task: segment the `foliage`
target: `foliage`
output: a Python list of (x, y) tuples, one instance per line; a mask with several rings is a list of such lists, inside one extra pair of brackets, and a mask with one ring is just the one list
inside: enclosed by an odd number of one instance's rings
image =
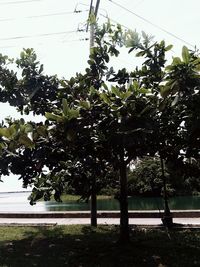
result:
[[(138, 195), (147, 196), (159, 196), (163, 195), (163, 184), (162, 175), (159, 158), (145, 157), (147, 158), (140, 159), (136, 164), (134, 170), (129, 170), (128, 175), (128, 192), (130, 196)], [(200, 187), (200, 171), (199, 167), (196, 162), (191, 163), (187, 162), (183, 162), (182, 160), (178, 160), (172, 163), (166, 165), (167, 187), (167, 191), (170, 196), (179, 195), (191, 195), (198, 194)]]
[(160, 160), (157, 158), (147, 158), (149, 157), (142, 159), (137, 162), (134, 169), (133, 170), (129, 170), (128, 175), (128, 189), (129, 195), (134, 195), (153, 196), (161, 196), (162, 194), (163, 185), (162, 174), (160, 164)]
[[(166, 67), (165, 53), (172, 47), (166, 45), (164, 41), (152, 43), (152, 38), (143, 33), (141, 38), (136, 32), (126, 31), (124, 33), (120, 25), (114, 26), (109, 22), (100, 28), (96, 24), (95, 45), (91, 50), (87, 68), (84, 74), (77, 74), (69, 80), (64, 79), (60, 80), (55, 76), (48, 76), (44, 74), (43, 67), (37, 60), (35, 52), (31, 49), (25, 49), (15, 63), (20, 71), (21, 76), (13, 72), (8, 65), (13, 62), (6, 57), (0, 55), (0, 101), (9, 103), (17, 108), (22, 114), (31, 112), (45, 116), (46, 121), (39, 123), (30, 122), (26, 124), (21, 121), (9, 121), (0, 128), (0, 159), (2, 163), (1, 174), (7, 174), (11, 173), (19, 174), (26, 187), (29, 183), (33, 185), (31, 204), (42, 197), (48, 201), (53, 194), (56, 200), (60, 202), (60, 197), (67, 187), (72, 187), (86, 200), (110, 184), (120, 186), (120, 195), (121, 223), (123, 235), (128, 237), (127, 175), (127, 167), (131, 161), (139, 157), (150, 156), (157, 156), (169, 166), (176, 162), (183, 162), (192, 157), (198, 160), (200, 148), (199, 127), (199, 84), (200, 80), (199, 73), (200, 60), (196, 51), (190, 51), (184, 46), (182, 50), (182, 59), (174, 58), (171, 64)], [(111, 56), (118, 56), (123, 45), (127, 47), (129, 52), (144, 59), (141, 68), (137, 67), (129, 73), (124, 67), (117, 71), (109, 65)], [(165, 177), (162, 168), (162, 179)], [(114, 179), (110, 179), (114, 173)]]

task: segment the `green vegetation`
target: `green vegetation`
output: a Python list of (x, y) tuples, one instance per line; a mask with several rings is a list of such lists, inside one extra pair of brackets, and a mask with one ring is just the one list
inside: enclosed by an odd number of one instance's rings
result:
[(200, 250), (200, 230), (181, 230), (168, 233), (164, 230), (131, 229), (131, 242), (127, 245), (120, 245), (116, 242), (118, 238), (119, 227), (100, 226), (95, 229), (88, 226), (67, 226), (65, 227), (48, 227), (44, 228), (38, 227), (0, 227), (0, 266), (10, 266), (14, 267), (33, 266), (39, 266), (43, 267), (47, 266), (92, 267), (128, 267), (132, 266), (136, 267), (155, 266), (185, 267), (200, 266), (200, 260), (199, 256)]
[[(82, 196), (68, 194), (64, 194), (61, 196), (61, 200), (64, 201), (79, 201), (81, 197)], [(112, 196), (106, 195), (99, 195), (98, 194), (97, 199), (107, 199), (112, 198)], [(52, 196), (52, 200), (54, 200), (53, 198)]]
[[(141, 195), (142, 196), (150, 196), (154, 197), (163, 195), (163, 182), (161, 169), (160, 164), (160, 160), (156, 157), (145, 157), (137, 162), (134, 169), (128, 171), (128, 194), (131, 196)], [(198, 195), (200, 192), (200, 169), (196, 161), (192, 163), (184, 162), (181, 159), (174, 164), (170, 163), (166, 165), (165, 170), (165, 174), (167, 181), (167, 191), (169, 196), (192, 195)]]
[[(148, 156), (158, 158), (160, 165), (160, 175), (165, 206), (164, 216), (168, 219), (171, 215), (168, 205), (168, 186), (166, 166), (172, 169), (178, 166), (184, 166), (185, 162), (198, 161), (200, 156), (200, 144), (199, 140), (200, 124), (200, 59), (198, 51), (192, 51), (183, 46), (181, 57), (173, 57), (171, 63), (166, 61), (166, 53), (171, 49), (173, 45), (166, 45), (165, 41), (155, 42), (144, 32), (140, 35), (135, 31), (125, 30), (119, 25), (111, 25), (109, 21), (100, 28), (94, 21), (95, 31), (95, 45), (91, 50), (88, 62), (88, 66), (83, 73), (78, 73), (69, 79), (60, 79), (56, 76), (47, 76), (33, 49), (24, 49), (17, 60), (11, 60), (6, 56), (0, 55), (0, 102), (7, 102), (22, 114), (42, 115), (44, 119), (39, 124), (33, 121), (26, 123), (23, 119), (19, 120), (7, 119), (0, 124), (0, 175), (18, 174), (23, 181), (24, 186), (32, 185), (31, 204), (40, 199), (50, 200), (52, 194), (57, 202), (67, 188), (74, 188), (76, 194), (87, 200), (91, 197), (91, 225), (96, 226), (96, 195), (109, 186), (113, 188), (118, 187), (120, 193), (118, 198), (120, 203), (120, 238), (123, 242), (129, 240), (127, 189), (127, 169), (134, 160)], [(127, 53), (131, 53), (130, 60), (134, 57), (141, 57), (141, 64), (129, 72), (126, 68), (114, 69), (111, 65), (111, 58), (119, 56), (122, 47), (127, 48)], [(189, 184), (193, 186), (197, 179), (193, 176), (194, 180)], [(179, 173), (176, 177), (179, 184)], [(172, 224), (172, 218), (168, 221)], [(16, 68), (20, 71), (15, 72)]]

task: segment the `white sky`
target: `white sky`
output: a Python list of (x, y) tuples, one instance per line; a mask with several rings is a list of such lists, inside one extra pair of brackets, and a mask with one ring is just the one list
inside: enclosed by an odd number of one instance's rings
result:
[[(0, 0), (0, 53), (16, 59), (23, 47), (28, 48), (33, 47), (38, 55), (38, 59), (44, 64), (46, 74), (56, 74), (60, 77), (70, 78), (77, 72), (83, 71), (87, 65), (87, 61), (89, 52), (89, 41), (85, 41), (81, 40), (89, 37), (89, 33), (81, 32), (77, 32), (77, 29), (84, 29), (87, 21), (90, 0), (23, 0)], [(200, 6), (200, 1), (196, 0), (170, 0), (166, 1), (156, 0), (113, 0), (113, 2), (108, 0), (100, 0), (99, 21), (100, 23), (107, 20), (102, 16), (107, 16), (117, 22), (139, 32), (144, 31), (148, 34), (153, 35), (156, 40), (160, 41), (164, 39), (166, 43), (174, 45), (173, 52), (168, 53), (170, 57), (181, 53), (181, 48), (185, 43), (159, 29), (158, 27), (162, 28), (187, 42), (200, 48), (200, 36), (199, 32), (200, 18), (199, 14)], [(0, 183), (0, 191), (15, 191), (21, 189), (21, 184), (14, 177), (4, 178), (5, 183)], [(123, 58), (114, 61), (117, 67), (125, 67), (128, 69), (134, 68), (135, 64), (134, 58), (130, 55), (125, 57), (123, 54)], [(0, 120), (9, 115), (13, 117), (21, 116), (5, 104), (0, 104)], [(158, 26), (157, 28), (128, 12), (117, 6), (113, 3), (117, 3)], [(41, 36), (37, 35), (56, 33), (55, 35)], [(83, 12), (79, 13), (73, 13), (75, 9)], [(52, 15), (58, 13), (60, 15)]]

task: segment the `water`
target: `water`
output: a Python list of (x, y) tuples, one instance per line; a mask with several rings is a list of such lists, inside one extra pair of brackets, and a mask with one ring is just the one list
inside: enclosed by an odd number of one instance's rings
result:
[[(82, 211), (90, 209), (90, 203), (80, 202), (74, 201), (70, 201), (59, 203), (52, 201), (46, 202), (42, 201), (33, 206), (30, 205), (28, 199), (27, 199), (30, 193), (26, 192), (21, 193), (0, 193), (0, 212), (29, 212), (52, 211), (78, 211), (82, 210)], [(136, 197), (132, 197), (128, 199), (129, 205), (129, 210), (156, 210), (163, 209), (163, 200), (160, 198), (150, 198)], [(175, 210), (180, 209), (187, 210), (196, 209), (200, 209), (200, 196), (183, 196), (181, 197), (175, 197), (170, 199), (169, 204), (170, 208)], [(102, 199), (97, 201), (97, 206), (98, 210), (119, 210), (119, 202), (114, 199)]]
[(18, 193), (0, 193), (0, 212), (32, 212), (45, 211), (45, 203), (43, 202), (41, 202), (36, 205), (32, 206), (29, 204), (28, 197), (31, 194), (27, 192), (20, 192)]

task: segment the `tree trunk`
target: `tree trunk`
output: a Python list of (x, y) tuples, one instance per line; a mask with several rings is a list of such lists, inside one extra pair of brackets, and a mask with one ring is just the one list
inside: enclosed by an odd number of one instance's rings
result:
[(92, 178), (92, 183), (91, 198), (91, 225), (92, 226), (96, 227), (97, 225), (97, 204), (96, 189), (96, 178), (94, 175)]
[(120, 239), (119, 241), (124, 243), (129, 242), (129, 220), (128, 209), (127, 190), (127, 168), (126, 164), (124, 160), (124, 151), (121, 152), (120, 159), (121, 163), (120, 164)]
[(172, 215), (169, 208), (168, 202), (167, 191), (166, 184), (166, 180), (164, 166), (164, 160), (161, 158), (160, 158), (162, 174), (163, 183), (164, 195), (164, 215), (162, 219), (163, 225), (168, 227), (172, 227), (173, 223), (173, 220)]

